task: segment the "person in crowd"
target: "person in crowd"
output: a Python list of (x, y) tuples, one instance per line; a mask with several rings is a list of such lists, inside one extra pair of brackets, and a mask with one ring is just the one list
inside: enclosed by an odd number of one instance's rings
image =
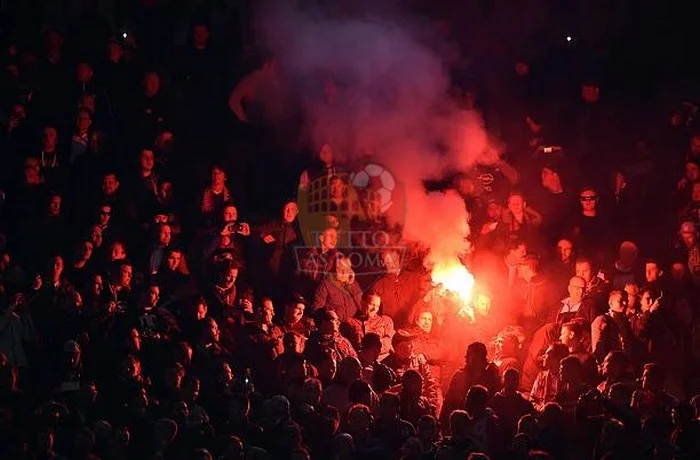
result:
[[(436, 15), (437, 31), (402, 43), (405, 53), (386, 52), (377, 36), (402, 30), (370, 26), (345, 44), (318, 23), (299, 34), (297, 21), (252, 24), (247, 11), (214, 1), (183, 9), (168, 1), (142, 0), (112, 11), (99, 1), (70, 2), (70, 8), (34, 8), (39, 2), (0, 2), (0, 447), (2, 458), (139, 459), (526, 459), (697, 458), (700, 405), (700, 239), (700, 140), (694, 79), (678, 86), (678, 65), (644, 77), (644, 86), (621, 85), (608, 95), (581, 37), (567, 37), (567, 65), (553, 72), (548, 57), (522, 53), (524, 30), (471, 4), (467, 22), (488, 18), (492, 27), (463, 26), (461, 35), (451, 33), (460, 17), (427, 4), (425, 14)], [(530, 6), (513, 6), (521, 23), (551, 30), (561, 11), (540, 17)], [(504, 73), (481, 57), (504, 55), (489, 47), (505, 34), (515, 57)], [(455, 278), (464, 274), (459, 262), (474, 276), (473, 290), (463, 281), (432, 283), (441, 262), (453, 262)], [(629, 61), (628, 46), (611, 47), (600, 37), (612, 60)], [(258, 49), (250, 38), (260, 32), (273, 50)], [(635, 16), (640, 25), (659, 10), (650, 7)], [(433, 56), (447, 56), (436, 80)], [(582, 83), (572, 99), (561, 89)], [(619, 36), (634, 39), (623, 20)], [(674, 27), (683, 37), (693, 28)], [(615, 77), (632, 75), (626, 66)]]

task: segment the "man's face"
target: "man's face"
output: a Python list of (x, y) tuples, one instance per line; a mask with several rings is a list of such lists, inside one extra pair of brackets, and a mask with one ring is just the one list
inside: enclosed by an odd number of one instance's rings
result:
[(650, 293), (646, 290), (642, 295), (640, 299), (640, 303), (642, 311), (643, 312), (649, 311), (653, 302)]
[(49, 207), (48, 211), (49, 215), (50, 216), (54, 217), (59, 215), (61, 210), (61, 202), (62, 200), (60, 196), (52, 196), (49, 203)]
[(697, 237), (697, 232), (693, 230), (687, 229), (689, 230), (683, 229), (682, 229), (680, 233), (681, 238), (684, 244), (688, 247), (692, 246), (695, 244)]
[(700, 170), (698, 167), (695, 163), (688, 162), (685, 166), (685, 173), (686, 177), (690, 182), (694, 182), (700, 178)]
[(332, 333), (338, 333), (340, 329), (340, 321), (338, 315), (334, 311), (330, 311), (329, 314), (328, 319), (324, 319), (321, 321), (322, 331), (320, 331), (327, 334)]
[(361, 312), (368, 317), (371, 318), (375, 317), (378, 313), (380, 306), (381, 302), (381, 298), (377, 295), (370, 295), (366, 296), (362, 303)]
[(564, 262), (568, 262), (572, 256), (573, 252), (573, 245), (571, 241), (567, 240), (560, 240), (557, 244), (557, 250), (558, 256), (560, 261)]
[(148, 296), (148, 300), (149, 306), (153, 307), (157, 304), (159, 297), (160, 292), (159, 291), (159, 287), (157, 286), (150, 286), (149, 289)]
[(342, 199), (344, 194), (345, 188), (343, 181), (339, 178), (333, 178), (330, 183), (330, 195), (331, 199)]
[(486, 212), (487, 216), (490, 221), (498, 221), (502, 214), (502, 205), (496, 202), (491, 202), (487, 204)]
[(586, 284), (584, 280), (577, 276), (573, 278), (569, 281), (568, 290), (569, 295), (572, 301), (576, 303), (580, 302), (582, 300), (585, 289)]
[(287, 316), (289, 320), (293, 323), (300, 321), (303, 317), (305, 306), (303, 303), (295, 303), (287, 306)]
[(43, 130), (43, 140), (45, 148), (50, 147), (55, 147), (57, 142), (57, 138), (58, 134), (56, 129), (52, 127), (48, 127)]
[(177, 269), (180, 265), (182, 257), (181, 253), (177, 251), (173, 251), (169, 253), (167, 260), (168, 268), (173, 271), (177, 270)]
[[(209, 332), (210, 338), (213, 343), (218, 343), (220, 338), (220, 331), (216, 322), (212, 320), (209, 325)], [(230, 368), (229, 371), (230, 373)]]
[(522, 196), (518, 195), (512, 195), (508, 200), (508, 207), (510, 211), (514, 214), (519, 214), (523, 212), (525, 206), (525, 202)]
[(560, 336), (560, 340), (562, 344), (568, 347), (573, 343), (573, 340), (575, 336), (573, 331), (567, 327), (562, 327)]
[(645, 264), (645, 276), (647, 283), (652, 283), (658, 280), (661, 272), (659, 266), (654, 262), (649, 262)]
[(544, 187), (551, 188), (556, 188), (560, 181), (559, 175), (555, 172), (548, 168), (543, 168), (541, 172), (541, 182)]
[(285, 204), (283, 211), (283, 218), (286, 223), (292, 223), (296, 217), (298, 213), (298, 207), (296, 203), (290, 203)]
[(268, 300), (263, 302), (260, 311), (260, 319), (262, 323), (268, 325), (272, 324), (274, 316), (274, 308), (272, 302)]
[(337, 242), (337, 231), (333, 228), (329, 228), (324, 230), (320, 237), (321, 248), (327, 250), (336, 248)]
[(126, 264), (121, 266), (120, 271), (120, 285), (125, 286), (130, 286), (130, 285), (132, 278), (133, 270), (132, 266)]
[(432, 313), (428, 312), (422, 312), (418, 317), (416, 322), (418, 327), (423, 331), (429, 334), (432, 330), (433, 321), (433, 317)]
[(226, 206), (223, 211), (223, 218), (225, 223), (232, 223), (238, 220), (237, 208), (235, 206)]
[(91, 241), (84, 241), (81, 248), (81, 253), (82, 251), (81, 258), (85, 260), (89, 260), (91, 256), (93, 251), (93, 245)]
[(103, 177), (102, 190), (105, 195), (110, 195), (114, 194), (117, 190), (119, 183), (116, 177), (116, 175), (112, 174), (108, 174)]
[(166, 246), (171, 243), (171, 229), (169, 225), (165, 224), (166, 225), (161, 225), (159, 232), (158, 239), (159, 244)]
[(597, 201), (597, 193), (591, 190), (586, 190), (580, 193), (580, 201), (583, 211), (592, 211), (596, 209)]
[(700, 156), (700, 135), (694, 135), (690, 140), (690, 147), (691, 153), (695, 156)]
[(86, 133), (90, 127), (92, 122), (89, 114), (84, 111), (80, 111), (77, 116), (76, 123), (79, 133)]
[(612, 293), (609, 299), (609, 307), (612, 312), (618, 313), (622, 313), (626, 310), (627, 302), (626, 295), (619, 293)]
[(121, 260), (122, 260), (126, 257), (126, 253), (125, 248), (123, 244), (118, 242), (115, 242), (112, 247), (112, 253), (111, 255), (112, 261)]
[(151, 171), (154, 166), (154, 155), (153, 151), (145, 149), (141, 151), (140, 158), (140, 166), (142, 170), (147, 171)]
[(53, 268), (54, 274), (58, 276), (62, 273), (64, 268), (64, 264), (63, 259), (59, 256), (60, 257), (55, 257), (53, 263)]
[(576, 276), (581, 277), (588, 285), (592, 281), (593, 275), (591, 265), (587, 262), (581, 262), (575, 264), (575, 270)]
[(227, 273), (225, 277), (225, 282), (227, 287), (232, 287), (235, 283), (237, 279), (238, 273), (238, 269), (236, 268), (231, 268)]
[(699, 203), (700, 201), (700, 183), (695, 182), (693, 185), (691, 194), (691, 198), (694, 203)]
[(217, 167), (217, 168), (212, 169), (212, 184), (220, 186), (220, 185), (224, 185), (224, 184), (226, 180), (226, 176), (225, 172), (221, 169)]

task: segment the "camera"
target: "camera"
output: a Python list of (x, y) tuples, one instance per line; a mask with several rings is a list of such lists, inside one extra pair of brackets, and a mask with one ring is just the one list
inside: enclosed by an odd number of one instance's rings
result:
[(232, 222), (225, 225), (224, 230), (229, 233), (241, 233), (243, 230), (243, 223), (236, 222)]

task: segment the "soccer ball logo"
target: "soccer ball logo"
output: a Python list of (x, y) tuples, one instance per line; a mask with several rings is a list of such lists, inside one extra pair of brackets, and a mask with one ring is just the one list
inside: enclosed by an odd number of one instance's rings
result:
[(381, 165), (373, 164), (368, 164), (361, 170), (350, 175), (350, 180), (354, 188), (358, 190), (365, 190), (375, 192), (379, 199), (380, 209), (382, 213), (387, 211), (393, 205), (392, 194), (396, 186), (396, 182), (392, 174)]

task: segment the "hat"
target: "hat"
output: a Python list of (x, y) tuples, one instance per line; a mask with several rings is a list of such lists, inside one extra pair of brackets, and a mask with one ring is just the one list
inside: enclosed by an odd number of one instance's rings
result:
[(323, 321), (331, 321), (337, 318), (337, 315), (333, 315), (331, 314), (335, 312), (331, 309), (326, 307), (323, 307), (316, 311), (315, 316), (316, 320), (320, 322)]
[(406, 330), (402, 329), (397, 330), (392, 339), (392, 346), (396, 347), (398, 345), (405, 342), (411, 341), (416, 337)]

